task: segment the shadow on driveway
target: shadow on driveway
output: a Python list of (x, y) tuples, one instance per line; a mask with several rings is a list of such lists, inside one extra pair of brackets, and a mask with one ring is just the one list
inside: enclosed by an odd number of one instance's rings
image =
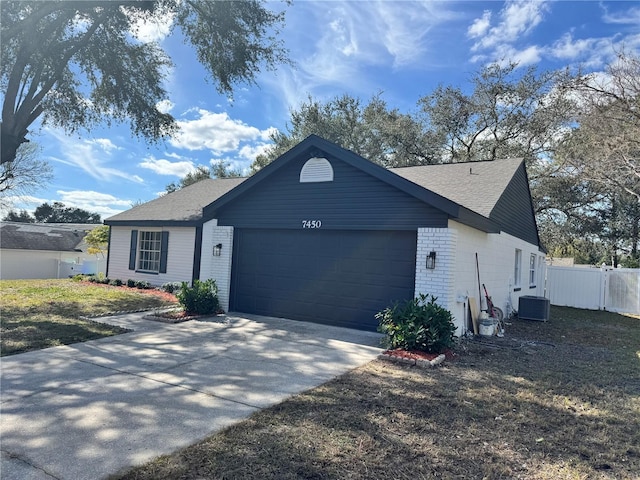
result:
[(248, 416), (255, 411), (325, 382), (373, 359), (380, 353), (378, 334), (268, 317), (234, 314), (178, 324), (164, 324), (143, 319), (144, 314), (139, 313), (99, 319), (104, 322), (134, 329), (132, 333), (2, 358), (1, 397), (2, 479), (97, 479), (189, 445)]

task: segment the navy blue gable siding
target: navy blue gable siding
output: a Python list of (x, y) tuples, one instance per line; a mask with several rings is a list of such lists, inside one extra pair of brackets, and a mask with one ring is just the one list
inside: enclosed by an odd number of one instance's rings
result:
[(329, 158), (334, 171), (334, 181), (317, 183), (299, 183), (300, 170), (309, 156), (302, 156), (279, 170), (266, 181), (258, 184), (243, 195), (223, 206), (216, 212), (211, 212), (213, 218), (218, 218), (218, 225), (231, 225), (238, 228), (268, 228), (301, 229), (303, 220), (320, 221), (322, 229), (410, 230), (419, 227), (447, 227), (447, 217), (445, 213), (358, 169), (337, 159)]
[(536, 222), (529, 187), (527, 174), (523, 163), (518, 170), (496, 204), (490, 215), (490, 218), (500, 224), (503, 231), (509, 234), (522, 239), (532, 244), (540, 246)]

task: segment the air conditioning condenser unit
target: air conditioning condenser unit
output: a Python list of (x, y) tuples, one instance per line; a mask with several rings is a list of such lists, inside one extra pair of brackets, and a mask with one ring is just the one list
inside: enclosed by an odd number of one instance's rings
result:
[(550, 314), (550, 300), (544, 297), (530, 296), (521, 296), (519, 299), (518, 317), (521, 319), (541, 321), (548, 321)]

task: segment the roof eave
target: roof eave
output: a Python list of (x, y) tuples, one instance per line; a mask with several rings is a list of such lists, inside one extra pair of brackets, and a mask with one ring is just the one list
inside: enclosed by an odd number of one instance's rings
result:
[(457, 221), (463, 224), (477, 229), (487, 233), (500, 233), (502, 228), (494, 221), (484, 216), (464, 207), (460, 207), (460, 211), (458, 216), (453, 218)]
[(109, 226), (127, 226), (150, 227), (195, 227), (201, 225), (202, 221), (201, 217), (196, 219), (186, 220), (105, 220), (105, 224)]

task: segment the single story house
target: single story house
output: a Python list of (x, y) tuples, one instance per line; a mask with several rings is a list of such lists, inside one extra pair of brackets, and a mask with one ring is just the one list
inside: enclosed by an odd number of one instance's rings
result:
[(96, 255), (88, 253), (88, 245), (83, 241), (87, 233), (99, 225), (95, 224), (33, 223), (9, 222), (0, 222), (0, 279), (45, 279), (66, 278), (74, 274), (87, 273), (93, 274), (99, 271), (105, 272), (106, 259), (100, 259)]
[(374, 314), (394, 302), (412, 298), (419, 293), (432, 294), (454, 315), (459, 334), (468, 329), (468, 297), (479, 297), (477, 257), (481, 283), (485, 284), (496, 305), (504, 308), (508, 300), (516, 307), (519, 295), (542, 295), (544, 272), (544, 252), (540, 244), (524, 161), (518, 159), (386, 169), (313, 134), (250, 178), (207, 179), (104, 220), (111, 227), (108, 269), (109, 278), (143, 279), (159, 286), (166, 282), (216, 279), (222, 306), (226, 310), (289, 318), (368, 330), (376, 329)]

